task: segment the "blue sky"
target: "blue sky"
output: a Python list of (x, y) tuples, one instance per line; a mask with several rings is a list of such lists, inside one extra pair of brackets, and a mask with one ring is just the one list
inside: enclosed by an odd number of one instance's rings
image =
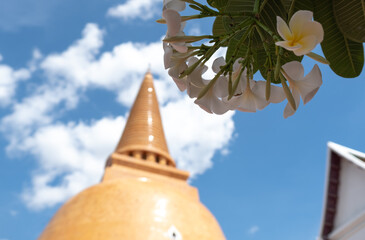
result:
[[(149, 65), (154, 76), (170, 151), (180, 167), (191, 171), (194, 175), (191, 184), (199, 188), (201, 201), (215, 214), (228, 240), (254, 239), (259, 240), (314, 240), (318, 232), (322, 209), (325, 168), (328, 140), (365, 152), (365, 110), (365, 73), (355, 79), (342, 79), (331, 72), (328, 66), (320, 65), (323, 76), (323, 84), (314, 99), (305, 106), (301, 106), (294, 116), (284, 120), (282, 115), (286, 103), (272, 105), (256, 113), (230, 112), (222, 116), (213, 116), (204, 112), (183, 94), (179, 92), (163, 68), (163, 53), (161, 40), (167, 28), (153, 21), (159, 17), (162, 3), (158, 0), (139, 0), (142, 7), (123, 1), (90, 1), (2, 0), (0, 4), (0, 160), (0, 240), (36, 239), (62, 203), (75, 194), (100, 180), (105, 160), (115, 147), (122, 131), (128, 111), (141, 81)], [(209, 21), (190, 22), (185, 29), (189, 33), (209, 33)], [(306, 58), (304, 64), (307, 73), (316, 62)], [(118, 5), (125, 6), (114, 11)]]

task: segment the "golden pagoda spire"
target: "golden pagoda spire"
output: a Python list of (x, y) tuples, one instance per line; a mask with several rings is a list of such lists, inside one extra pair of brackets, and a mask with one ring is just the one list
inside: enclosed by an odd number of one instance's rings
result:
[(175, 167), (175, 163), (169, 153), (163, 129), (159, 106), (153, 82), (153, 77), (149, 70), (145, 75), (145, 76), (131, 111), (123, 133), (115, 151), (117, 153), (130, 156), (135, 158), (157, 163), (163, 165), (171, 166)]
[(122, 239), (133, 240), (155, 239), (162, 240), (176, 239), (193, 240), (225, 240), (223, 233), (214, 217), (205, 206), (200, 203), (198, 190), (187, 183), (189, 173), (174, 167), (174, 162), (169, 154), (163, 130), (151, 72), (147, 72), (132, 109), (123, 134), (115, 151), (110, 156), (107, 161), (103, 178), (101, 182), (81, 192), (65, 203), (54, 216), (41, 235), (38, 240), (105, 240), (118, 240)]

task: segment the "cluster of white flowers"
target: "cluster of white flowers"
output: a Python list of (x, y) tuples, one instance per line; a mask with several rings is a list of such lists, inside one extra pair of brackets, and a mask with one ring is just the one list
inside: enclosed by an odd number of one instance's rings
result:
[[(271, 103), (279, 103), (288, 97), (288, 103), (284, 111), (284, 117), (286, 118), (294, 114), (299, 105), (301, 96), (304, 104), (311, 100), (318, 90), (322, 83), (322, 79), (321, 72), (316, 64), (310, 73), (305, 76), (303, 67), (300, 62), (295, 61), (284, 64), (281, 68), (281, 72), (289, 84), (289, 88), (287, 89), (292, 97), (289, 102), (288, 93), (284, 91), (284, 88), (273, 85), (267, 86), (266, 81), (255, 81), (249, 77), (246, 69), (242, 69), (240, 62), (244, 59), (238, 59), (234, 64), (231, 79), (239, 79), (238, 85), (233, 95), (229, 97), (228, 85), (229, 81), (228, 76), (221, 74), (221, 67), (226, 64), (224, 57), (220, 57), (214, 60), (212, 70), (218, 75), (212, 80), (206, 80), (201, 76), (207, 71), (208, 67), (203, 64), (199, 64), (192, 72), (181, 77), (181, 74), (187, 69), (197, 63), (199, 59), (194, 56), (192, 47), (187, 43), (179, 41), (175, 42), (163, 43), (164, 53), (164, 64), (169, 74), (181, 91), (186, 91), (190, 98), (196, 98), (195, 103), (209, 113), (222, 114), (230, 110), (237, 110), (247, 112), (255, 112), (263, 109)], [(285, 40), (276, 42), (276, 45), (292, 51), (299, 56), (310, 53), (316, 45), (323, 40), (323, 30), (321, 25), (317, 22), (312, 21), (312, 13), (308, 11), (299, 11), (294, 14), (289, 23), (289, 27), (281, 17), (277, 17), (277, 25), (278, 33)], [(163, 11), (162, 15), (167, 24), (167, 29), (166, 38), (178, 36), (185, 36), (183, 31), (185, 24), (179, 12), (185, 10), (185, 2), (178, 0), (164, 0)], [(212, 81), (215, 83), (207, 90), (206, 86)], [(202, 91), (206, 91), (202, 97), (198, 97)]]

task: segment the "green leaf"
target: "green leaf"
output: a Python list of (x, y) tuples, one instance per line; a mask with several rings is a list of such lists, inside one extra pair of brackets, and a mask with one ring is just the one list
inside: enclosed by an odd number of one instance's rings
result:
[[(277, 16), (279, 16), (285, 20), (286, 20), (286, 13), (285, 8), (281, 0), (269, 0), (262, 9), (260, 13), (260, 20), (273, 32), (277, 32), (276, 27)], [(269, 44), (273, 46), (274, 42), (271, 36), (267, 33), (263, 31), (263, 35), (265, 39), (265, 41)], [(259, 37), (258, 34), (254, 34), (260, 39), (260, 43), (262, 46), (262, 41)]]
[[(248, 15), (251, 15), (252, 13), (255, 0), (228, 0), (225, 8), (224, 9), (224, 13), (229, 13), (232, 15), (224, 16), (222, 17), (223, 26), (227, 32), (231, 32), (235, 27), (246, 19)], [(246, 29), (245, 27), (243, 30), (234, 36), (235, 40), (230, 40), (227, 51), (226, 59), (230, 59), (227, 57), (231, 56), (237, 47), (238, 42)], [(239, 52), (235, 58), (237, 58), (237, 56), (242, 57), (242, 51), (247, 51), (241, 49), (248, 49), (244, 46), (240, 46)], [(247, 44), (247, 41), (243, 44), (243, 45)]]
[[(229, 41), (228, 48), (226, 54), (226, 58), (227, 60), (231, 58), (232, 57), (234, 52), (238, 49), (237, 55), (233, 57), (236, 59), (242, 57), (246, 54), (247, 50), (247, 46), (245, 44), (241, 44), (239, 45), (237, 44), (241, 41), (235, 37), (234, 37)], [(242, 37), (243, 33), (241, 31), (238, 35)]]
[(223, 12), (227, 14), (222, 18), (224, 26), (227, 32), (231, 31), (235, 26), (239, 24), (249, 16), (252, 16), (253, 7), (255, 2), (255, 0), (227, 0), (227, 2)]
[(260, 20), (274, 32), (276, 32), (276, 22), (277, 16), (279, 16), (285, 20), (286, 20), (286, 11), (284, 6), (281, 0), (269, 0), (265, 5), (260, 14)]
[(215, 0), (214, 3), (215, 1), (216, 8), (221, 9), (219, 8), (224, 8), (227, 4), (228, 0)]
[(220, 9), (224, 8), (226, 5), (228, 0), (207, 0), (207, 3), (211, 6), (215, 8)]
[(299, 10), (308, 10), (313, 12), (314, 10), (314, 4), (313, 0), (296, 0), (294, 9), (294, 13)]
[(287, 12), (288, 10), (289, 12), (289, 9), (291, 5), (292, 1), (296, 1), (294, 0), (282, 0), (282, 4), (283, 4)]
[(207, 3), (212, 7), (217, 8), (215, 2), (215, 0), (207, 0)]
[[(255, 58), (255, 62), (256, 62), (262, 76), (266, 79), (267, 79), (267, 73), (271, 70), (271, 81), (276, 84), (280, 83), (280, 79), (274, 79), (274, 67), (276, 63), (277, 58), (275, 54), (275, 48), (274, 46), (270, 46), (269, 50), (270, 52), (272, 64), (272, 69), (270, 69), (269, 63), (267, 61), (267, 54), (264, 49), (262, 49), (258, 50), (254, 56)], [(301, 62), (301, 61), (303, 57), (301, 56), (297, 56), (291, 51), (284, 50), (284, 51), (281, 57), (280, 64), (283, 65), (286, 63), (293, 61), (297, 61)]]
[(214, 36), (217, 36), (222, 35), (227, 33), (227, 32), (224, 26), (223, 19), (221, 16), (217, 16), (219, 17), (216, 17), (215, 22), (214, 20), (212, 32)]
[(223, 16), (222, 20), (223, 24), (224, 27), (227, 32), (231, 32), (235, 27), (236, 26), (246, 19), (248, 17), (242, 16), (233, 16), (235, 17), (229, 16)]
[(323, 52), (326, 58), (330, 63), (331, 69), (338, 75), (342, 77), (349, 78), (353, 78), (359, 76), (362, 70), (364, 63), (364, 51), (362, 43), (355, 42), (350, 40), (343, 35), (337, 26), (332, 7), (332, 0), (314, 0), (315, 4), (314, 15), (314, 19), (320, 22), (322, 25), (325, 33), (323, 42), (321, 44)]
[[(260, 15), (260, 19), (263, 24), (269, 27), (269, 28), (272, 32), (276, 32), (276, 17), (279, 16), (283, 18), (284, 19), (286, 19), (286, 13), (285, 8), (281, 1), (282, 0), (268, 0), (264, 6), (261, 10)], [(263, 41), (257, 32), (256, 33), (255, 31), (253, 44), (254, 48), (258, 49), (262, 49), (263, 47), (262, 43)], [(262, 34), (266, 43), (271, 45), (275, 44), (271, 36), (266, 32), (262, 30)]]
[(333, 9), (334, 15), (336, 19), (337, 24), (342, 33), (349, 39), (356, 42), (365, 42), (365, 0), (337, 0), (333, 2)]
[(190, 43), (198, 41), (209, 38), (211, 38), (211, 36), (207, 35), (197, 36), (193, 36), (185, 35), (183, 36), (174, 36), (163, 39), (164, 42), (172, 43), (179, 42), (183, 42)]
[[(286, 20), (286, 12), (281, 0), (268, 0), (259, 15), (260, 20), (266, 25), (274, 32), (276, 32), (276, 16), (279, 16)], [(233, 14), (238, 12), (242, 13), (243, 12), (252, 11), (255, 0), (229, 0), (226, 9), (225, 7), (225, 12), (229, 12)], [(222, 18), (224, 28), (228, 31), (232, 30), (232, 29), (246, 18), (246, 16), (226, 16)], [(253, 50), (259, 49), (263, 49), (262, 41), (260, 37), (256, 31), (252, 38), (251, 44)], [(273, 45), (273, 41), (270, 35), (263, 31), (263, 34), (268, 41)], [(240, 35), (234, 35), (238, 41), (240, 39)], [(244, 43), (247, 44), (247, 41)]]
[(226, 12), (234, 13), (241, 12), (252, 13), (254, 6), (255, 0), (228, 0), (226, 4), (225, 11)]
[(283, 4), (284, 5), (287, 12), (289, 12), (289, 10), (293, 1), (294, 1), (294, 9), (293, 13), (294, 13), (299, 10), (308, 10), (313, 12), (314, 8), (313, 0), (281, 0)]

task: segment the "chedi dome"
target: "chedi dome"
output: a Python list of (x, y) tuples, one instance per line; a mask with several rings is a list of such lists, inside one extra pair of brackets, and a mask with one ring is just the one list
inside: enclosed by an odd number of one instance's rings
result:
[(62, 206), (49, 223), (38, 240), (224, 240), (225, 238), (216, 220), (206, 207), (200, 203), (197, 189), (187, 184), (189, 173), (175, 168), (175, 163), (169, 153), (164, 134), (157, 100), (151, 74), (147, 73), (134, 104), (121, 139), (114, 153), (109, 157), (101, 183), (91, 187), (78, 194)]

